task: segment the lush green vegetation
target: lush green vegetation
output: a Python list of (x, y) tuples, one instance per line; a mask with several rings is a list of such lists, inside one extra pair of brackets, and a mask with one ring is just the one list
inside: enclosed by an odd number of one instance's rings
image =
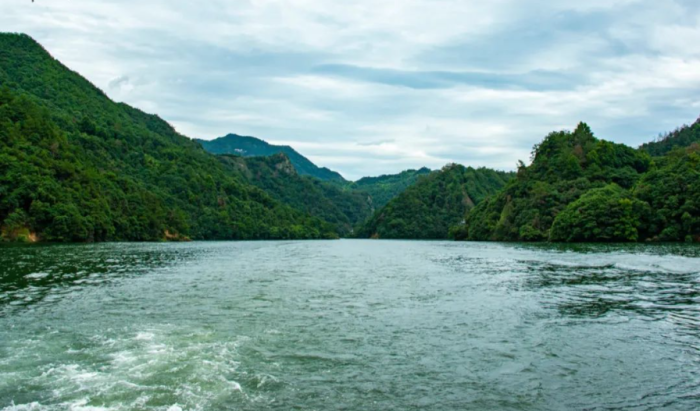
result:
[[(343, 195), (336, 190), (331, 193), (332, 198), (338, 196), (339, 202), (344, 203), (348, 200), (348, 196), (353, 197), (364, 195), (369, 195), (372, 207), (378, 210), (416, 181), (420, 176), (430, 173), (429, 168), (422, 168), (418, 170), (407, 170), (397, 174), (374, 177), (365, 177), (355, 182), (348, 182), (338, 173), (323, 167), (318, 167), (291, 147), (272, 145), (257, 138), (230, 134), (210, 141), (196, 139), (207, 151), (219, 155), (232, 155), (244, 157), (267, 157), (282, 154), (286, 155), (299, 175), (314, 177), (320, 180), (333, 183), (337, 186), (354, 193)], [(367, 216), (364, 203), (361, 207), (346, 211), (358, 215), (349, 219), (352, 224), (359, 222)], [(331, 190), (327, 184), (322, 186), (324, 190)], [(271, 195), (275, 196), (272, 191), (267, 190)], [(291, 204), (296, 204), (293, 200)]]
[(639, 241), (644, 240), (691, 241), (700, 237), (700, 166), (697, 144), (671, 151), (667, 156), (653, 160), (646, 150), (639, 150), (595, 138), (587, 125), (581, 122), (574, 132), (553, 132), (534, 148), (532, 165), (520, 165), (516, 178), (501, 191), (467, 213), (465, 224), (454, 226), (451, 232), (456, 239), (506, 241)]
[(241, 136), (234, 134), (227, 135), (210, 141), (202, 140), (196, 140), (208, 151), (214, 154), (228, 154), (248, 157), (269, 156), (282, 153), (286, 155), (290, 160), (299, 174), (315, 177), (321, 180), (332, 181), (345, 182), (342, 176), (336, 172), (324, 167), (318, 167), (308, 159), (289, 146), (280, 146), (272, 145), (260, 139), (253, 137)]
[(640, 228), (642, 217), (648, 213), (648, 206), (643, 202), (632, 197), (630, 193), (614, 183), (604, 187), (591, 189), (584, 194), (577, 200), (571, 203), (557, 215), (551, 228), (550, 237), (552, 241), (574, 242), (595, 241), (636, 241), (639, 237), (638, 229)]
[(334, 184), (308, 176), (300, 175), (284, 152), (267, 157), (243, 157), (228, 155), (219, 156), (222, 162), (230, 168), (232, 172), (239, 175), (246, 181), (264, 190), (274, 198), (299, 210), (322, 219), (333, 224), (336, 228), (338, 235), (343, 236), (351, 234), (354, 226), (368, 218), (372, 212), (371, 200), (368, 194), (357, 190), (349, 190)]
[(694, 124), (681, 127), (672, 132), (662, 136), (653, 142), (643, 144), (640, 148), (653, 156), (662, 156), (677, 148), (681, 148), (688, 147), (695, 143), (700, 144), (700, 118)]
[(199, 144), (179, 134), (163, 120), (123, 104), (114, 103), (90, 83), (55, 60), (27, 35), (0, 34), (0, 223), (3, 239), (36, 238), (47, 241), (93, 241), (116, 240), (317, 238), (334, 237), (336, 229), (332, 225), (274, 200), (263, 191), (235, 177), (222, 162), (204, 151)]
[(676, 149), (664, 157), (655, 159), (655, 167), (645, 174), (634, 188), (633, 192), (634, 196), (648, 204), (652, 211), (649, 216), (647, 221), (642, 220), (644, 237), (658, 241), (693, 241), (700, 242), (700, 147), (699, 143), (693, 143), (689, 147)]
[(365, 177), (355, 182), (350, 184), (350, 188), (363, 191), (370, 195), (374, 208), (379, 209), (385, 206), (391, 200), (397, 196), (407, 188), (415, 183), (420, 176), (429, 174), (431, 170), (425, 167), (418, 170), (406, 170), (398, 174), (388, 175), (384, 175), (376, 177)]
[(372, 216), (358, 231), (357, 235), (361, 237), (423, 239), (443, 239), (448, 237), (449, 228), (462, 220), (466, 211), (503, 187), (510, 178), (512, 174), (482, 168), (474, 169), (451, 163), (439, 171), (420, 177), (416, 183), (409, 187)]
[[(299, 210), (309, 213), (333, 224), (341, 237), (353, 233), (353, 228), (367, 219), (374, 210), (381, 208), (415, 182), (419, 177), (430, 173), (430, 169), (407, 170), (397, 174), (363, 178), (355, 182), (347, 182), (337, 173), (325, 168), (320, 168), (289, 146), (275, 146), (256, 138), (231, 134), (211, 141), (197, 140), (207, 151), (227, 159), (224, 163), (230, 165), (243, 176), (246, 181), (264, 190), (273, 197)], [(296, 172), (280, 173), (280, 168), (287, 171), (282, 158), (286, 158)]]
[(437, 239), (451, 236), (457, 239), (512, 241), (700, 241), (700, 122), (681, 128), (637, 150), (595, 138), (589, 127), (582, 123), (572, 132), (554, 132), (534, 147), (531, 165), (520, 164), (517, 175), (451, 164), (436, 172), (423, 169), (349, 182), (330, 170), (319, 168), (291, 148), (272, 146), (257, 139), (232, 135), (203, 144), (211, 151), (251, 156), (211, 155), (198, 143), (183, 136), (158, 117), (108, 99), (104, 93), (54, 59), (27, 35), (0, 34), (0, 238), (12, 240), (72, 241), (141, 240), (327, 238), (351, 234), (355, 226), (359, 237)]

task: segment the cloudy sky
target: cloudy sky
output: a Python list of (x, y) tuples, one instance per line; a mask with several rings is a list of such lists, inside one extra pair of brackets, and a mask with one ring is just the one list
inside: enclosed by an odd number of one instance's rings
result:
[(358, 0), (348, 1), (288, 0), (185, 1), (175, 0), (34, 0), (0, 0), (0, 30), (29, 33), (65, 64), (85, 76), (113, 98), (161, 116), (187, 136), (208, 139), (231, 133), (257, 136), (274, 143), (291, 145), (320, 165), (327, 166), (352, 179), (425, 166), (436, 168), (450, 162), (512, 170), (518, 159), (528, 160), (530, 149), (550, 131), (573, 128), (579, 120), (588, 122), (599, 137), (636, 146), (678, 126), (695, 120), (700, 114), (700, 0), (588, 0), (579, 2), (558, 0)]

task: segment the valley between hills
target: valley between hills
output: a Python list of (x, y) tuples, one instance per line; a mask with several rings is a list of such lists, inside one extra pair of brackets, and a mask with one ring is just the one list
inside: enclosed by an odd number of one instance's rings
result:
[(28, 35), (0, 33), (0, 228), (4, 242), (58, 242), (319, 239), (346, 237), (390, 239), (447, 239), (480, 241), (625, 242), (649, 241), (700, 242), (700, 122), (684, 126), (636, 149), (597, 138), (588, 124), (581, 123), (572, 131), (555, 131), (534, 145), (530, 165), (521, 161), (515, 172), (448, 164), (438, 170), (420, 169), (350, 181), (331, 169), (319, 167), (290, 146), (275, 146), (257, 138), (232, 134), (210, 141), (193, 139), (182, 135), (160, 117), (109, 99), (102, 91), (58, 61)]

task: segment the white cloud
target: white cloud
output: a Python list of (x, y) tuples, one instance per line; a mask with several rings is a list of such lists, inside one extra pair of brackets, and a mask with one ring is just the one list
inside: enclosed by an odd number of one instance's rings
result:
[(161, 115), (185, 135), (211, 139), (234, 131), (292, 145), (321, 165), (336, 168), (349, 178), (397, 172), (406, 167), (438, 167), (450, 161), (512, 169), (547, 132), (587, 120), (599, 136), (635, 145), (696, 118), (700, 103), (700, 4), (689, 0), (658, 2), (650, 0), (593, 0), (582, 2), (539, 0), (393, 0), (385, 1), (257, 0), (190, 2), (178, 0), (76, 2), (71, 0), (0, 0), (0, 25), (7, 31), (27, 32), (38, 40), (57, 58), (89, 79), (115, 99)]

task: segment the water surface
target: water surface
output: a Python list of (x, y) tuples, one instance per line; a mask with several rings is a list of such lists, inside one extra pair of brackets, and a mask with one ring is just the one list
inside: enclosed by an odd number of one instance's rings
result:
[(688, 245), (567, 246), (434, 242), (344, 240), (340, 241), (63, 245), (0, 248), (0, 410), (577, 410), (700, 410), (700, 248)]

